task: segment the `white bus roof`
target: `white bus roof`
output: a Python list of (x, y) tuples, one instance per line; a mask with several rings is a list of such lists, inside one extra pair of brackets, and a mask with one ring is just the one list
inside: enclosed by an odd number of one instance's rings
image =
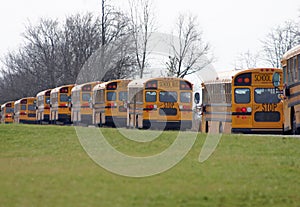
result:
[(15, 105), (21, 102), (22, 100), (27, 99), (36, 99), (36, 97), (25, 97), (23, 98), (22, 98), (14, 102)]
[(96, 81), (92, 82), (89, 82), (77, 85), (74, 86), (71, 91), (72, 92), (80, 90), (85, 86), (91, 84), (97, 84), (95, 85), (100, 84), (101, 84), (101, 81)]
[(157, 78), (146, 78), (134, 80), (132, 81), (128, 84), (128, 88), (142, 88), (144, 87), (146, 82), (153, 80), (160, 80), (158, 81), (165, 80), (181, 80), (186, 81), (190, 83), (191, 82), (185, 79), (173, 77), (159, 77)]
[(299, 54), (300, 54), (300, 45), (298, 45), (294, 47), (289, 50), (283, 55), (282, 60), (286, 60), (290, 58)]
[(68, 84), (70, 85), (65, 85), (57, 87), (51, 90), (51, 94), (57, 92), (59, 92), (60, 89), (66, 87), (73, 87), (76, 85), (72, 84)]
[(116, 82), (129, 81), (127, 82), (131, 81), (132, 83), (132, 80), (128, 79), (116, 79), (118, 80), (113, 80), (101, 83), (98, 84), (93, 87), (92, 91), (96, 91), (102, 89), (104, 89), (105, 88), (107, 84), (114, 82)]
[(53, 89), (48, 89), (43, 91), (42, 91), (38, 93), (37, 93), (36, 97), (45, 95), (45, 93), (52, 90)]

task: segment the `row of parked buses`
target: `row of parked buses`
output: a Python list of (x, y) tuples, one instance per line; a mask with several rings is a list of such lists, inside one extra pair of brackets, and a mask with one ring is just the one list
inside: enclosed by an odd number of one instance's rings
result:
[[(13, 122), (20, 123), (44, 123), (83, 124), (87, 125), (92, 124), (99, 126), (105, 125), (144, 128), (156, 127), (181, 128), (187, 129), (192, 127), (193, 117), (197, 117), (202, 120), (196, 126), (201, 132), (228, 133), (274, 133), (287, 133), (300, 134), (300, 45), (286, 52), (281, 61), (283, 69), (275, 68), (259, 68), (235, 71), (226, 77), (220, 77), (216, 80), (205, 81), (202, 85), (202, 96), (197, 92), (193, 94), (193, 86), (189, 81), (177, 78), (155, 78), (136, 80), (115, 80), (107, 82), (95, 82), (78, 85), (67, 85), (39, 92), (36, 97), (24, 98), (14, 102), (7, 102), (1, 106), (1, 123)], [(201, 104), (200, 110), (193, 106), (193, 98), (197, 107)], [(193, 116), (194, 112), (199, 112), (202, 116)]]
[(150, 79), (130, 80), (114, 80), (106, 82), (91, 82), (78, 85), (70, 84), (47, 90), (40, 92), (34, 97), (29, 97), (14, 101), (7, 102), (1, 106), (1, 123), (38, 123), (86, 125), (94, 125), (101, 126), (105, 125), (112, 126), (144, 128), (156, 127), (161, 128), (162, 126), (174, 129), (177, 128), (191, 129), (192, 125), (192, 120), (193, 114), (192, 110), (193, 86), (189, 81), (178, 78), (148, 78)]
[[(17, 123), (62, 124), (87, 125), (127, 127), (146, 128), (166, 128), (176, 129), (180, 128), (191, 129), (195, 110), (193, 110), (193, 86), (189, 81), (177, 78), (150, 78), (152, 79), (128, 80), (114, 80), (106, 82), (93, 82), (75, 85), (66, 85), (40, 92), (34, 97), (23, 98), (17, 101), (4, 103), (1, 108), (2, 122), (6, 123), (13, 122)], [(202, 102), (202, 111), (201, 121), (198, 127), (202, 132), (215, 132), (219, 133), (226, 132), (248, 133), (257, 132), (283, 132), (284, 114), (283, 115), (284, 102), (280, 97), (283, 90), (283, 74), (282, 69), (270, 68), (257, 68), (244, 70), (232, 73), (228, 78), (220, 78), (202, 83), (202, 101), (199, 94), (195, 93), (194, 100), (196, 104)], [(274, 74), (278, 75), (276, 86), (274, 88)]]

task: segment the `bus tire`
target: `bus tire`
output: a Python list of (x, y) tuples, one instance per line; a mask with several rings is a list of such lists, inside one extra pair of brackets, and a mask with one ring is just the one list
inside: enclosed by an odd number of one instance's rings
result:
[(299, 134), (299, 131), (300, 133), (298, 126), (297, 128), (296, 115), (295, 111), (292, 115), (292, 123), (291, 121), (292, 129), (292, 134), (295, 135)]
[(135, 126), (134, 127), (138, 129), (139, 128), (138, 123), (139, 119), (138, 121), (138, 115), (136, 115)]
[(209, 130), (208, 121), (205, 121), (205, 133), (208, 133)]
[(222, 122), (219, 122), (219, 133), (223, 133), (223, 126)]
[(100, 119), (98, 125), (99, 127), (103, 127), (102, 120), (102, 114), (100, 112)]

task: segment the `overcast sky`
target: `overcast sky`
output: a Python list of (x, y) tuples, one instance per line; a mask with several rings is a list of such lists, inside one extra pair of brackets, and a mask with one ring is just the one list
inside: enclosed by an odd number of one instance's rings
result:
[[(179, 13), (185, 13), (189, 12), (198, 16), (199, 23), (204, 33), (205, 40), (211, 44), (216, 61), (213, 66), (218, 70), (230, 70), (234, 68), (234, 63), (239, 53), (247, 51), (256, 52), (260, 47), (260, 40), (264, 38), (271, 28), (291, 19), (299, 19), (300, 13), (300, 0), (249, 0), (247, 1), (237, 0), (154, 0), (158, 31), (170, 33)], [(100, 0), (7, 0), (1, 2), (0, 11), (0, 26), (1, 30), (0, 47), (0, 57), (2, 58), (7, 51), (16, 49), (22, 42), (21, 34), (29, 22), (35, 23), (41, 17), (49, 17), (62, 20), (67, 16), (78, 12), (82, 13), (87, 12), (99, 13), (100, 9)], [(116, 5), (122, 6), (126, 0), (110, 0)]]

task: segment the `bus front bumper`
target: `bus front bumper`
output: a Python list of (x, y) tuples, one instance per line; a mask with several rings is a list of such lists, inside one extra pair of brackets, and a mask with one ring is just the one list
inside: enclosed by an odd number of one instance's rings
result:
[(250, 128), (252, 129), (246, 128), (232, 128), (231, 132), (233, 133), (237, 133), (252, 134), (282, 134), (283, 132), (283, 128), (269, 128), (265, 129), (261, 128)]
[(192, 127), (192, 121), (166, 121), (148, 120), (143, 120), (143, 128), (152, 128), (163, 129), (167, 129), (172, 130), (172, 129), (176, 130), (181, 129), (191, 129)]

